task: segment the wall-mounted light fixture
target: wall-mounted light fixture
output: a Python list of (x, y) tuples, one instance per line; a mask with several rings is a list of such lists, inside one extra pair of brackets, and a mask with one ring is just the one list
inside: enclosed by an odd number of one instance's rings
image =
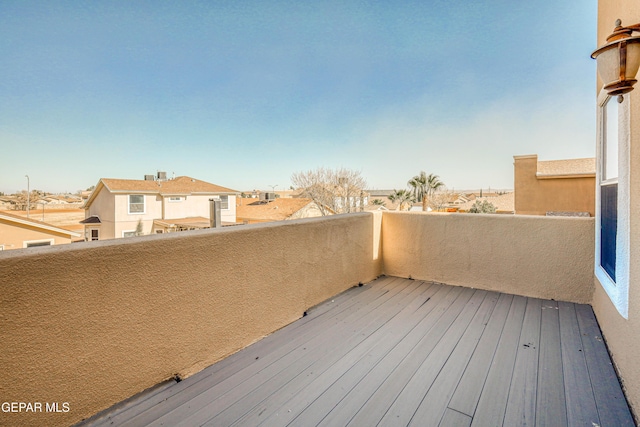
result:
[(598, 73), (604, 84), (603, 89), (607, 91), (609, 95), (614, 96), (623, 94), (633, 90), (633, 86), (637, 81), (635, 78), (640, 65), (640, 36), (631, 36), (635, 32), (640, 32), (640, 23), (631, 26), (623, 27), (620, 18), (615, 23), (616, 26), (612, 34), (607, 37), (607, 43), (594, 51), (590, 56), (597, 60), (597, 65)]

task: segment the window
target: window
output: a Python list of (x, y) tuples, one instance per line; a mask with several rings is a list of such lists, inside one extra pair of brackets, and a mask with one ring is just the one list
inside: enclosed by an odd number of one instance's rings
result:
[(218, 196), (213, 197), (215, 198), (213, 199), (218, 200), (221, 202), (221, 209), (229, 209), (229, 196), (227, 195), (222, 195)]
[(97, 229), (91, 229), (91, 241), (99, 240), (99, 230)]
[(124, 238), (131, 237), (135, 237), (136, 235), (136, 231), (134, 230), (131, 230), (127, 231), (123, 231), (122, 233), (122, 237)]
[(128, 214), (145, 214), (145, 200), (144, 195), (129, 195), (129, 209)]
[(609, 97), (603, 107), (602, 116), (602, 167), (600, 185), (600, 264), (615, 284), (616, 274), (615, 268), (616, 264), (617, 213), (618, 177), (618, 103), (616, 98)]
[(54, 241), (54, 239), (45, 239), (41, 240), (23, 241), (23, 248), (27, 248), (43, 246), (48, 246), (53, 245)]
[(617, 97), (609, 97), (603, 90), (598, 99), (598, 151), (596, 206), (596, 230), (595, 275), (618, 311), (623, 317), (628, 318), (629, 254), (628, 248), (630, 243), (629, 228), (630, 199), (629, 162), (630, 128), (630, 116), (628, 96), (619, 104)]
[(169, 201), (172, 202), (180, 202), (184, 199), (181, 197), (169, 197)]

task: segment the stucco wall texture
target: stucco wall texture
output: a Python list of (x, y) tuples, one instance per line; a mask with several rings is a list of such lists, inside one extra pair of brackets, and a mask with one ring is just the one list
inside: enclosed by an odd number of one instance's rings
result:
[(94, 242), (0, 253), (0, 336), (3, 347), (0, 356), (3, 379), (0, 383), (0, 395), (3, 402), (48, 402), (69, 402), (69, 413), (0, 413), (0, 425), (67, 425), (74, 423), (175, 375), (188, 376), (301, 317), (305, 310), (358, 283), (372, 280), (381, 273), (378, 231), (381, 216), (364, 213), (275, 223)]
[(388, 275), (435, 281), (456, 285), (490, 290), (526, 296), (590, 304), (593, 295), (594, 218), (576, 218), (556, 217), (431, 213), (416, 213), (384, 213), (382, 225), (384, 272)]
[(542, 179), (536, 176), (538, 169), (538, 159), (536, 155), (530, 156), (514, 156), (514, 201), (516, 214), (533, 215), (545, 215), (550, 211), (589, 212), (592, 218), (595, 214), (595, 177), (548, 178)]
[[(630, 123), (629, 174), (630, 195), (629, 206), (630, 215), (629, 222), (629, 230), (618, 230), (629, 234), (630, 247), (629, 252), (629, 299), (628, 320), (620, 315), (597, 279), (593, 305), (594, 310), (622, 382), (628, 400), (635, 412), (637, 422), (640, 411), (640, 365), (639, 361), (640, 349), (640, 152), (640, 85), (636, 84), (634, 91), (624, 95), (629, 104)], [(600, 0), (598, 7), (598, 46), (604, 45), (607, 36), (613, 31), (615, 19), (621, 19), (624, 26), (640, 23), (640, 3), (636, 0)], [(598, 79), (597, 92), (602, 86), (602, 82)]]

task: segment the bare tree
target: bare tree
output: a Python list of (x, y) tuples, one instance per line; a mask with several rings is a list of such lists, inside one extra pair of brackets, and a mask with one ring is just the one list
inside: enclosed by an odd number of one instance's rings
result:
[(322, 214), (327, 215), (334, 213), (346, 213), (361, 210), (364, 200), (363, 196), (366, 185), (366, 181), (361, 175), (359, 171), (355, 171), (344, 168), (336, 169), (331, 169), (320, 167), (314, 170), (303, 171), (292, 174), (291, 180), (295, 188), (302, 189), (302, 195), (311, 199), (317, 204)]
[(455, 196), (454, 192), (445, 188), (440, 188), (440, 190), (431, 194), (428, 201), (429, 205), (433, 211), (444, 211), (448, 206), (452, 200)]
[(15, 200), (16, 202), (14, 206), (14, 210), (27, 210), (27, 205), (29, 205), (29, 209), (31, 209), (36, 205), (36, 201), (45, 193), (38, 190), (31, 190), (30, 194), (27, 194), (27, 191), (23, 190), (15, 195)]

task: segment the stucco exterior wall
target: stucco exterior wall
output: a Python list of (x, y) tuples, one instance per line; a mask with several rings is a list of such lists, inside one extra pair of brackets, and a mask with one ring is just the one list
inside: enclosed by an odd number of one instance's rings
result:
[(384, 271), (388, 275), (435, 281), (526, 296), (590, 304), (593, 295), (594, 223), (593, 218), (578, 218), (469, 214), (384, 212), (382, 223), (382, 232)]
[(99, 228), (99, 240), (115, 238), (115, 195), (111, 193), (106, 189), (102, 188), (87, 210), (85, 210), (85, 218), (88, 218), (92, 216), (99, 216), (101, 223), (99, 227), (92, 226), (90, 227), (84, 227), (88, 229), (93, 228)]
[(3, 349), (0, 353), (0, 364), (4, 374), (0, 389), (3, 402), (69, 402), (69, 413), (3, 414), (1, 422), (10, 425), (69, 425), (175, 375), (188, 376), (301, 317), (306, 309), (358, 283), (372, 280), (381, 273), (379, 234), (380, 214), (363, 213), (301, 220), (93, 242), (26, 251), (0, 252), (0, 339)]
[(116, 220), (114, 228), (115, 232), (115, 238), (119, 238), (123, 237), (123, 232), (130, 231), (135, 231), (140, 221), (142, 224), (142, 234), (151, 234), (154, 219), (162, 218), (162, 197), (154, 194), (144, 194), (145, 206), (145, 213), (129, 213), (129, 194), (115, 194), (115, 216)]
[(70, 236), (52, 232), (45, 232), (39, 229), (25, 225), (20, 225), (13, 223), (6, 222), (0, 219), (0, 244), (3, 248), (3, 250), (22, 249), (25, 242), (30, 241), (52, 240), (52, 245), (65, 244), (71, 243), (71, 239)]
[[(182, 196), (183, 200), (179, 202), (171, 202), (167, 196), (164, 199), (164, 219), (172, 219), (192, 217), (198, 216), (208, 218), (210, 217), (210, 199), (215, 197), (211, 195), (191, 195), (187, 196)], [(228, 209), (221, 209), (221, 221), (235, 223), (236, 221), (236, 195), (228, 195), (229, 200)], [(157, 219), (161, 219), (160, 215)]]
[[(627, 397), (637, 418), (640, 413), (640, 365), (638, 357), (640, 353), (640, 91), (640, 86), (636, 84), (634, 91), (623, 96), (629, 102), (630, 124), (629, 164), (621, 167), (629, 171), (629, 223), (628, 230), (618, 230), (629, 235), (629, 271), (628, 320), (620, 315), (597, 279), (593, 307), (614, 362), (622, 381)], [(613, 31), (615, 19), (621, 19), (623, 25), (631, 25), (640, 22), (640, 3), (636, 0), (622, 0), (610, 1), (600, 0), (598, 10), (598, 46), (604, 44), (606, 37)], [(598, 93), (603, 83), (598, 79)]]
[(538, 159), (536, 155), (528, 156), (514, 156), (514, 183), (515, 213), (526, 215), (544, 215), (550, 211), (589, 212), (591, 216), (595, 216), (595, 177), (549, 178), (540, 179), (536, 176)]

